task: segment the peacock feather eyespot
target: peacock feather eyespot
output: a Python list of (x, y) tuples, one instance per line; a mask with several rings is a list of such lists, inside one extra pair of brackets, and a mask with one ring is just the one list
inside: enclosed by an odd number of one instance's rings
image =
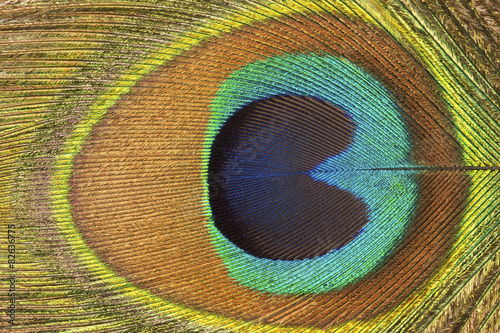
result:
[(3, 133), (0, 213), (6, 224), (9, 258), (5, 271), (15, 279), (7, 282), (12, 290), (3, 327), (11, 331), (126, 332), (425, 332), (496, 333), (500, 331), (500, 286), (499, 151), (500, 66), (496, 60), (499, 21), (497, 1), (485, 0), (470, 2), (367, 0), (201, 1), (91, 2), (54, 4), (38, 0), (30, 4), (6, 4), (0, 16), (6, 49), (0, 55), (8, 85), (1, 87)]

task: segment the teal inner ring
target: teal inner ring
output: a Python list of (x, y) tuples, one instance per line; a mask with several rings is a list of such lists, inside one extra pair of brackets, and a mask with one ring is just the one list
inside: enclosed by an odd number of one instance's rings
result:
[(274, 57), (251, 63), (232, 73), (219, 89), (212, 103), (213, 115), (208, 126), (204, 150), (204, 182), (207, 188), (207, 167), (213, 140), (227, 119), (240, 109), (251, 102), (279, 95), (292, 95), (314, 97), (338, 106), (345, 111), (357, 125), (353, 142), (344, 152), (328, 158), (310, 171), (310, 177), (349, 191), (369, 206), (369, 222), (365, 225), (361, 234), (344, 247), (315, 258), (289, 261), (258, 258), (245, 252), (227, 239), (214, 225), (208, 200), (205, 201), (209, 223), (208, 228), (212, 243), (221, 257), (230, 277), (243, 285), (256, 290), (278, 294), (317, 294), (340, 289), (361, 279), (380, 267), (400, 242), (413, 218), (418, 197), (418, 187), (410, 157), (412, 145), (399, 108), (386, 88), (372, 76), (361, 68), (348, 60), (327, 55), (299, 54)]

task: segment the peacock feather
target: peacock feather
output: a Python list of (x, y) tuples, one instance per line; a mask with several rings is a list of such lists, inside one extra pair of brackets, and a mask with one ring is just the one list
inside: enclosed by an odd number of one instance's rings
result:
[(74, 0), (4, 0), (0, 5), (0, 191), (2, 332), (179, 332), (500, 333), (500, 2), (496, 0), (186, 0)]

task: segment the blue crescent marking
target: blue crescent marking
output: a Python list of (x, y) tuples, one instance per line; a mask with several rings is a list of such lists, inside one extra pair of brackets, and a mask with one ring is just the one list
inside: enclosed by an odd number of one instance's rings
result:
[(214, 247), (221, 257), (230, 277), (243, 285), (256, 290), (278, 294), (316, 294), (340, 289), (359, 280), (379, 267), (393, 251), (413, 219), (418, 195), (418, 187), (413, 170), (379, 170), (416, 167), (410, 161), (411, 143), (399, 108), (386, 88), (371, 75), (350, 61), (327, 55), (299, 54), (275, 57), (251, 63), (236, 71), (223, 83), (212, 103), (213, 116), (210, 122), (204, 149), (205, 157), (209, 154), (213, 140), (225, 121), (237, 111), (249, 103), (279, 95), (297, 95), (319, 98), (341, 108), (357, 124), (353, 142), (344, 152), (328, 158), (308, 172), (312, 178), (348, 191), (367, 204), (369, 221), (358, 236), (345, 246), (321, 256), (309, 259), (287, 261), (257, 258), (245, 252), (226, 239), (214, 225), (208, 203), (209, 231)]

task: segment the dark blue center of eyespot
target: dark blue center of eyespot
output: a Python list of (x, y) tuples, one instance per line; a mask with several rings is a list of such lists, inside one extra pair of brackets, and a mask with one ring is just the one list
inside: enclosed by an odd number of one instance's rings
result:
[(366, 205), (350, 192), (314, 179), (308, 172), (329, 157), (334, 156), (345, 150), (352, 141), (355, 128), (354, 122), (339, 108), (319, 99), (303, 96), (284, 95), (253, 102), (239, 110), (225, 122), (213, 142), (208, 170), (209, 196), (215, 226), (226, 238), (248, 253), (260, 258), (288, 260), (313, 258), (342, 247), (351, 241), (368, 221)]

